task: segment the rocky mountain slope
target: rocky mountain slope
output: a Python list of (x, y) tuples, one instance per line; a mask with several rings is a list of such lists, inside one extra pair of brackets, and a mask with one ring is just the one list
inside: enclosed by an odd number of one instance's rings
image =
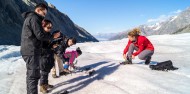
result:
[(74, 23), (73, 22), (66, 14), (62, 13), (58, 10), (56, 8), (54, 5), (50, 4), (43, 0), (0, 0), (0, 13), (1, 11), (0, 18), (0, 45), (20, 45), (20, 37), (23, 23), (24, 19), (21, 16), (22, 13), (28, 11), (33, 10), (35, 5), (38, 3), (46, 3), (49, 7), (48, 13), (46, 18), (51, 19), (53, 22), (54, 27), (53, 30), (55, 30), (59, 29), (66, 35), (72, 37), (76, 37), (79, 41), (80, 42), (92, 41), (95, 42), (99, 41), (95, 38), (89, 33), (86, 30), (79, 26)]

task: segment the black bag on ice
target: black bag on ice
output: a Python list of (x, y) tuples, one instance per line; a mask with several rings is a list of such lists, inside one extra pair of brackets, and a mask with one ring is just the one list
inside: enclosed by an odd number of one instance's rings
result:
[(179, 68), (174, 67), (171, 60), (167, 60), (169, 61), (160, 62), (155, 65), (149, 65), (149, 68), (153, 70), (158, 70), (165, 71), (172, 70), (176, 70)]

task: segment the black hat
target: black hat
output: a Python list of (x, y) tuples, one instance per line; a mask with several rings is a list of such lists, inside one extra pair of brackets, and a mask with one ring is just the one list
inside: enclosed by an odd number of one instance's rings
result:
[(48, 6), (47, 5), (43, 3), (40, 3), (36, 5), (35, 8), (35, 9), (38, 8), (42, 8), (48, 10)]
[(59, 30), (56, 30), (51, 34), (54, 34), (62, 31)]
[(76, 50), (78, 54), (79, 55), (83, 54), (82, 53), (81, 49), (78, 47)]

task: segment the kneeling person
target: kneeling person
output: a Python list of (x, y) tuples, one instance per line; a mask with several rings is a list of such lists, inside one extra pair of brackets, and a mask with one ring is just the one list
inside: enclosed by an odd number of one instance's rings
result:
[(73, 67), (71, 68), (75, 69), (75, 67), (74, 63), (73, 63), (75, 59), (81, 55), (82, 53), (81, 49), (79, 47), (75, 50), (71, 51), (66, 51), (66, 52), (63, 56), (65, 57), (66, 61), (64, 65), (64, 70), (65, 74), (72, 72), (71, 71), (70, 72), (69, 67)]
[[(149, 64), (152, 56), (154, 53), (154, 47), (152, 43), (144, 36), (141, 36), (140, 34), (140, 30), (136, 28), (134, 29), (128, 33), (128, 36), (129, 40), (127, 45), (123, 52), (123, 57), (126, 61), (122, 63), (127, 64), (132, 64), (132, 59), (135, 59), (136, 55), (137, 56), (140, 58), (138, 59), (145, 60), (145, 64)], [(136, 51), (136, 52), (133, 51), (137, 50)], [(127, 52), (127, 56), (126, 54)]]

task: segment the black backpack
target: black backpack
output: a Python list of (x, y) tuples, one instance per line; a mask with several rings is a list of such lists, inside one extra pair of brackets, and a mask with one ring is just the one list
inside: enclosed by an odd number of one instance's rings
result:
[(160, 62), (155, 65), (149, 65), (149, 68), (153, 70), (158, 70), (165, 71), (172, 70), (176, 70), (179, 68), (174, 67), (171, 60), (167, 60), (169, 61)]

